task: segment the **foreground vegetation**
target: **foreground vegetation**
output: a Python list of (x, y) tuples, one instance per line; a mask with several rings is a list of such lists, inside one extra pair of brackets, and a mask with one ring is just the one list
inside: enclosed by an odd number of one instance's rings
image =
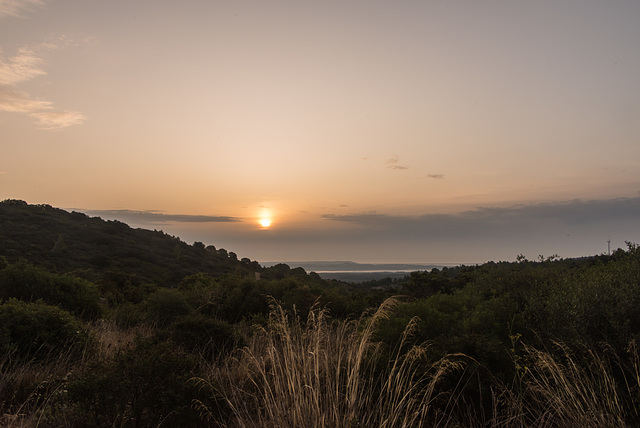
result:
[(640, 424), (640, 248), (633, 243), (608, 255), (562, 260), (552, 257), (460, 267), (413, 273), (401, 281), (375, 281), (359, 285), (326, 281), (299, 268), (278, 265), (268, 269), (232, 253), (197, 243), (188, 245), (162, 232), (146, 231), (45, 206), (32, 206), (16, 200), (0, 204), (0, 426), (83, 427), (219, 426), (230, 427), (355, 427), (486, 426), (495, 427), (634, 426)]

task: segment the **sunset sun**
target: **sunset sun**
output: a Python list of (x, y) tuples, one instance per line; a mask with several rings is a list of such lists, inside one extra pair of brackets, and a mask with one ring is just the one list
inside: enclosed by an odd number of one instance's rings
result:
[(259, 224), (264, 228), (268, 228), (271, 224), (272, 222), (270, 218), (262, 218), (259, 220)]

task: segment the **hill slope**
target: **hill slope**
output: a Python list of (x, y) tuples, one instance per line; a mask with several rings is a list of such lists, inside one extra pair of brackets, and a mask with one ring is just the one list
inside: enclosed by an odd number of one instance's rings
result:
[(31, 205), (19, 200), (0, 201), (0, 254), (10, 261), (24, 260), (58, 273), (69, 272), (94, 280), (98, 279), (109, 273), (124, 271), (131, 275), (138, 275), (140, 280), (166, 286), (174, 284), (189, 274), (204, 272), (216, 277), (230, 272), (250, 275), (261, 270), (260, 265), (247, 259), (238, 260), (235, 254), (212, 246), (206, 247), (201, 243), (189, 245), (178, 238), (159, 231), (132, 228), (120, 221), (106, 221), (98, 217), (90, 217), (80, 212), (70, 212), (47, 205)]

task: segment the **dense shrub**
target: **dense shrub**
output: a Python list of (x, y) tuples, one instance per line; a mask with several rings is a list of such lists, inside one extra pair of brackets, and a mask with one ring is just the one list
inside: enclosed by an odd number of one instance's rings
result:
[(174, 342), (188, 350), (198, 353), (208, 359), (210, 359), (218, 355), (226, 353), (238, 344), (239, 339), (235, 334), (233, 326), (225, 321), (217, 320), (201, 314), (192, 314), (184, 317), (172, 324), (171, 329)]
[(114, 308), (111, 312), (112, 319), (119, 328), (130, 328), (138, 325), (144, 322), (147, 318), (147, 314), (145, 309), (142, 304), (136, 305), (128, 301), (127, 300)]
[(25, 302), (15, 299), (11, 299), (0, 305), (0, 355), (10, 352), (24, 359), (31, 359), (58, 358), (62, 350), (78, 356), (89, 342), (89, 336), (82, 323), (80, 322), (68, 312), (56, 307), (48, 305), (40, 301), (35, 303)]
[(198, 273), (186, 277), (178, 284), (178, 289), (183, 292), (189, 303), (197, 312), (216, 317), (223, 300), (223, 291), (216, 279), (209, 275), (204, 273)]
[(183, 293), (178, 290), (172, 289), (160, 289), (149, 298), (148, 303), (148, 313), (149, 321), (160, 327), (165, 327), (179, 317), (190, 313), (192, 309)]
[(99, 291), (95, 285), (83, 279), (68, 275), (58, 275), (23, 262), (19, 262), (15, 264), (11, 264), (0, 270), (0, 300), (11, 298), (15, 298), (26, 301), (42, 300), (49, 304), (58, 306), (78, 316), (93, 319), (101, 314), (101, 309), (99, 303)]
[(68, 387), (70, 400), (78, 406), (78, 417), (86, 426), (105, 427), (140, 427), (179, 426), (183, 427), (200, 426), (199, 414), (192, 407), (192, 400), (199, 398), (199, 386), (191, 380), (197, 373), (196, 359), (167, 342), (140, 338), (133, 345), (117, 352), (112, 358), (92, 362), (87, 369), (75, 379), (70, 382)]

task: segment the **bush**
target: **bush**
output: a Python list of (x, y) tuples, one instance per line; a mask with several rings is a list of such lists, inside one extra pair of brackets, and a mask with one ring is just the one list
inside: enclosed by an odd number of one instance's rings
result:
[(167, 289), (160, 289), (149, 298), (148, 303), (148, 311), (149, 321), (161, 327), (165, 327), (179, 317), (190, 313), (192, 309), (183, 293), (179, 290)]
[(238, 342), (232, 325), (224, 321), (217, 320), (200, 314), (191, 314), (175, 322), (172, 326), (172, 339), (178, 344), (188, 350), (197, 352), (205, 357), (209, 359), (217, 355), (225, 353), (234, 348)]
[(117, 306), (111, 311), (113, 320), (119, 328), (130, 328), (141, 324), (145, 319), (146, 313), (141, 306), (143, 305), (136, 305), (130, 302), (126, 301)]
[(23, 262), (6, 266), (0, 270), (0, 299), (15, 298), (26, 301), (42, 300), (49, 304), (58, 306), (78, 316), (95, 319), (102, 313), (99, 304), (99, 291), (95, 285), (86, 280), (68, 275), (57, 275)]
[(76, 355), (79, 355), (89, 342), (89, 336), (82, 323), (68, 312), (56, 307), (48, 305), (40, 301), (32, 303), (11, 299), (0, 306), (0, 353), (13, 352), (20, 357), (26, 359), (37, 358), (35, 359), (56, 358), (63, 351)]
[(70, 400), (78, 406), (78, 417), (88, 426), (104, 427), (119, 426), (123, 427), (162, 426), (199, 426), (199, 415), (191, 408), (192, 400), (198, 398), (200, 388), (191, 380), (197, 367), (195, 358), (174, 347), (170, 343), (138, 338), (133, 346), (118, 351), (112, 358), (91, 363), (85, 372), (70, 382), (68, 387)]

